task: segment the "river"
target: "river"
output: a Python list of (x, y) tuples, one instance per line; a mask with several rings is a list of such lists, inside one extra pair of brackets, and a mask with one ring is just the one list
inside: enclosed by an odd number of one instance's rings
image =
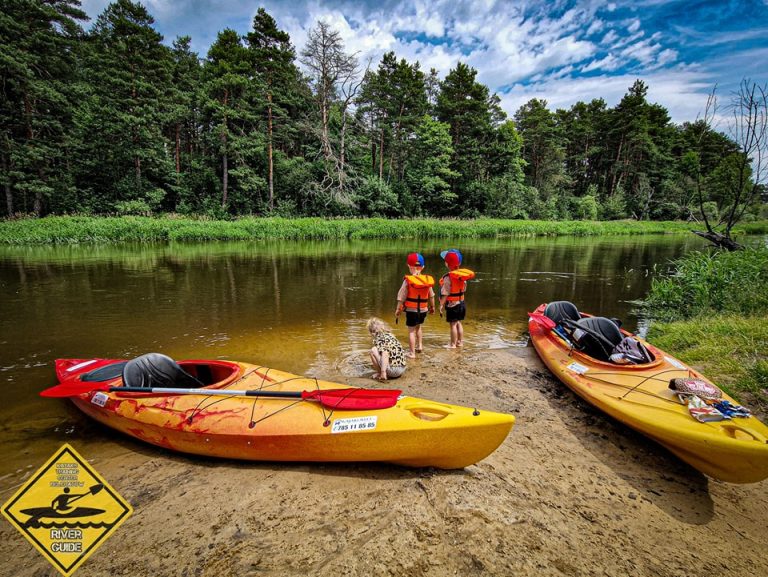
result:
[[(364, 323), (373, 314), (393, 323), (396, 294), (406, 270), (406, 253), (417, 249), (426, 256), (425, 272), (437, 278), (446, 272), (438, 252), (455, 245), (464, 253), (464, 265), (478, 273), (467, 292), (466, 348), (525, 346), (526, 313), (544, 301), (571, 300), (582, 310), (623, 319), (625, 328), (636, 330), (640, 324), (631, 301), (644, 297), (656, 272), (666, 269), (669, 261), (706, 243), (693, 235), (623, 237), (463, 240), (457, 245), (440, 241), (246, 242), (192, 244), (82, 245), (45, 247), (0, 247), (0, 385), (4, 393), (0, 409), (3, 437), (0, 453), (0, 481), (21, 472), (19, 468), (41, 462), (64, 442), (78, 441), (96, 445), (117, 439), (100, 426), (90, 423), (65, 401), (39, 398), (38, 391), (55, 383), (53, 365), (55, 358), (131, 358), (147, 352), (160, 352), (175, 358), (220, 358), (246, 361), (301, 374), (357, 377), (368, 373), (365, 350), (371, 345)], [(448, 343), (448, 325), (436, 315), (427, 320), (424, 330), (425, 354)], [(407, 329), (402, 323), (394, 328), (402, 343), (407, 343)]]

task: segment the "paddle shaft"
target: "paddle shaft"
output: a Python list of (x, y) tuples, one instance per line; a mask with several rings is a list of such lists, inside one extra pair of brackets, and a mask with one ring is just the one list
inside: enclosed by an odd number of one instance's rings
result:
[(302, 391), (275, 391), (253, 390), (239, 390), (219, 389), (221, 390), (201, 389), (167, 388), (127, 387), (119, 386), (108, 388), (109, 392), (126, 393), (146, 393), (169, 394), (188, 394), (208, 396), (237, 396), (260, 397), (295, 398), (302, 398)]
[(319, 402), (322, 406), (333, 409), (346, 410), (372, 410), (389, 408), (395, 405), (402, 391), (398, 390), (349, 389), (319, 389), (307, 391), (266, 391), (262, 390), (196, 389), (125, 387), (111, 387), (103, 390), (118, 393), (132, 393), (176, 395), (229, 396), (287, 398)]

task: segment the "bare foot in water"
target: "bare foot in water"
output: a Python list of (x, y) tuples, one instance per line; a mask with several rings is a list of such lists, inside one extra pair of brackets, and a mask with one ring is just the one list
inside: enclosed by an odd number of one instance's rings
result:
[(408, 352), (407, 354), (406, 352), (406, 357), (409, 358), (413, 359), (416, 358), (416, 354), (412, 352)]

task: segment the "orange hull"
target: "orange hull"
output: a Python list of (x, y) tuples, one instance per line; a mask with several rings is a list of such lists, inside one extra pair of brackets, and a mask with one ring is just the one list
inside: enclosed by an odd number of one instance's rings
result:
[[(206, 389), (286, 391), (347, 388), (341, 385), (247, 364), (221, 361), (181, 361), (180, 365), (188, 370), (202, 364), (213, 368), (218, 381), (194, 395), (164, 395), (147, 393), (89, 392), (71, 399), (83, 412), (107, 426), (147, 442), (173, 450), (208, 456), (261, 461), (382, 461), (417, 467), (462, 468), (485, 458), (504, 441), (514, 422), (513, 416), (402, 396), (394, 407), (385, 409), (344, 411), (333, 410), (311, 401), (257, 397), (205, 396)], [(57, 371), (61, 382), (77, 379), (86, 372), (116, 362), (112, 360), (78, 360), (57, 360)], [(99, 385), (121, 386), (123, 380), (119, 377)]]

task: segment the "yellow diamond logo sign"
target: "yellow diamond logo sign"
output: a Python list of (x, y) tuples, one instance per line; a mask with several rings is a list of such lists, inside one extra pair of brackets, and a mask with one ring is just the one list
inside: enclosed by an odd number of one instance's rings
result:
[(70, 445), (65, 444), (2, 507), (2, 514), (66, 577), (72, 574), (128, 517), (134, 510)]

